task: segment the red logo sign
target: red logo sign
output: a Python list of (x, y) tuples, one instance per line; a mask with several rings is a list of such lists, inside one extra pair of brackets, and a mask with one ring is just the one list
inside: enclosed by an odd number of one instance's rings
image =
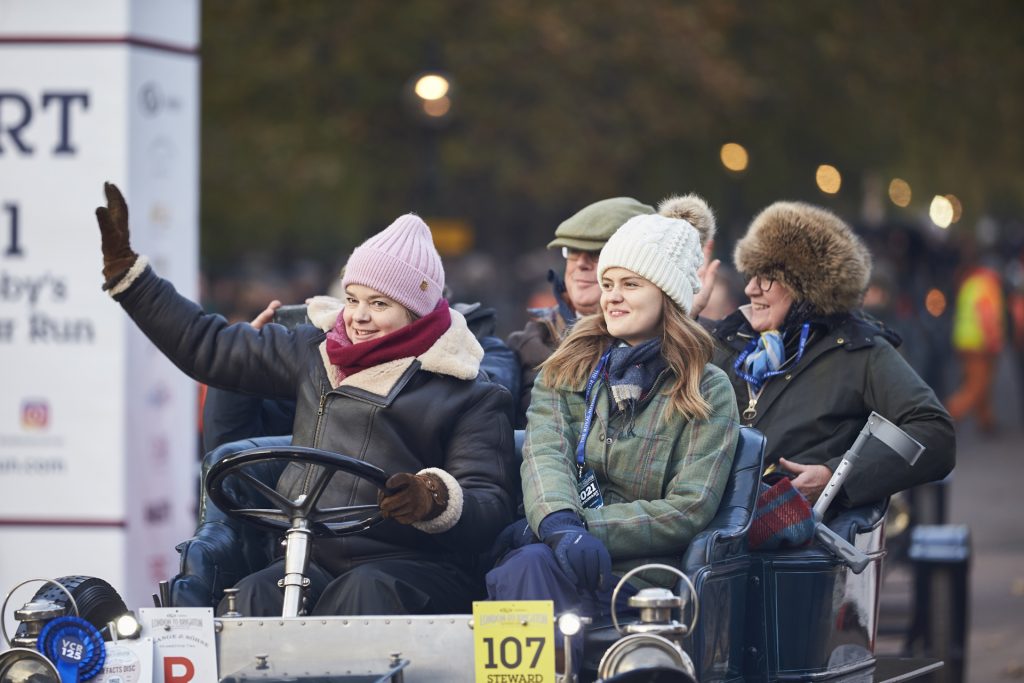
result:
[(165, 683), (188, 683), (193, 680), (195, 673), (195, 667), (192, 661), (184, 657), (169, 657), (164, 658), (163, 670)]

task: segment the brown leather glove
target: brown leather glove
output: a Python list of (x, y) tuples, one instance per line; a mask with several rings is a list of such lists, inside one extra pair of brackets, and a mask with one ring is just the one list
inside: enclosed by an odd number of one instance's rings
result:
[(393, 519), (402, 524), (411, 524), (433, 519), (442, 513), (448, 505), (448, 490), (441, 478), (432, 473), (421, 474), (400, 473), (390, 476), (386, 483), (386, 490), (378, 493), (378, 503), (385, 518)]
[(131, 248), (129, 243), (128, 210), (126, 203), (120, 191), (113, 183), (105, 182), (104, 189), (107, 199), (107, 207), (97, 207), (96, 214), (102, 240), (104, 291), (114, 287), (124, 276), (139, 257)]

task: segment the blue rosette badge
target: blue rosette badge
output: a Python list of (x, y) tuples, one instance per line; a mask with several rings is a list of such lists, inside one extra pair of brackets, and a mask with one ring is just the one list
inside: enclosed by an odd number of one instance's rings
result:
[(87, 621), (78, 617), (64, 616), (51, 621), (40, 632), (37, 645), (38, 649), (56, 665), (62, 683), (75, 683), (92, 679), (101, 671), (106, 657), (104, 642), (99, 631)]

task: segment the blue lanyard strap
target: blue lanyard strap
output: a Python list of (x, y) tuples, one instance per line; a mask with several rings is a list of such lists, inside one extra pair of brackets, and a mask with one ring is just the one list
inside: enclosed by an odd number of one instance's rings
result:
[(576, 450), (576, 460), (578, 471), (578, 475), (582, 475), (585, 463), (585, 444), (592, 426), (592, 420), (597, 399), (598, 392), (594, 391), (595, 385), (599, 379), (602, 371), (610, 356), (611, 348), (602, 355), (596, 368), (591, 374), (586, 388), (585, 399), (587, 407), (581, 435)]
[(766, 372), (760, 380), (742, 369), (746, 359), (758, 346), (759, 338), (752, 339), (734, 363), (734, 369), (737, 375), (756, 389), (760, 388), (770, 378), (787, 372), (790, 367), (799, 363), (804, 352), (809, 335), (810, 323), (804, 323), (801, 329), (797, 352), (791, 364), (785, 361), (779, 369)]

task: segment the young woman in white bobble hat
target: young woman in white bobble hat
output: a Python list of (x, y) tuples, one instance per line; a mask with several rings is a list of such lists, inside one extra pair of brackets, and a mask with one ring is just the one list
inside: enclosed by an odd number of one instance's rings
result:
[[(580, 319), (562, 345), (542, 366), (530, 403), (522, 469), (526, 519), (511, 525), (504, 534), (505, 554), (487, 577), (488, 595), (494, 599), (554, 599), (556, 612), (574, 608), (593, 615), (607, 612), (615, 575), (649, 562), (674, 563), (693, 537), (712, 520), (729, 476), (739, 429), (735, 397), (726, 374), (710, 364), (713, 340), (689, 315), (699, 283), (696, 271), (703, 261), (698, 233), (688, 221), (656, 215), (643, 215), (629, 219), (609, 240), (599, 257), (600, 314)], [(664, 576), (664, 585), (671, 585), (675, 577)]]

